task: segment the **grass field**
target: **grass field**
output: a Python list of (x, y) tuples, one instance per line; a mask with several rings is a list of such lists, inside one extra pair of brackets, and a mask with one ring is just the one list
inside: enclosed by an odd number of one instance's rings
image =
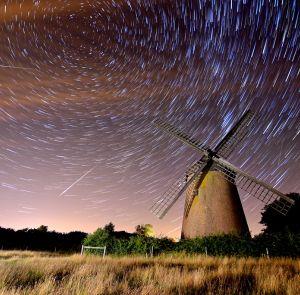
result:
[(61, 256), (47, 253), (19, 251), (0, 251), (0, 294), (82, 294), (296, 294), (300, 294), (300, 260), (285, 259), (249, 258), (219, 258), (198, 256), (190, 257), (178, 257), (164, 256), (153, 258), (139, 257), (103, 258), (92, 256), (82, 257), (77, 255), (69, 256)]

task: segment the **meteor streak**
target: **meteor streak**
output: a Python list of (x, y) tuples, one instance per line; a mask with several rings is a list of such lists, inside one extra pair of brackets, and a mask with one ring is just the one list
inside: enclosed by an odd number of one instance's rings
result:
[(78, 179), (67, 188), (57, 197), (61, 197), (62, 196), (74, 186), (78, 183), (83, 179), (95, 169), (95, 167), (94, 167), (89, 170)]

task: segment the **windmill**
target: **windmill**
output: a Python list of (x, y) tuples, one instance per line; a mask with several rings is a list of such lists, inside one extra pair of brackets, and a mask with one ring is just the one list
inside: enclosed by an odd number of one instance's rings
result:
[(184, 212), (182, 228), (182, 238), (191, 238), (215, 234), (224, 233), (249, 234), (249, 230), (238, 192), (237, 187), (266, 204), (271, 204), (271, 207), (285, 216), (289, 209), (295, 202), (271, 186), (242, 171), (230, 163), (226, 160), (248, 133), (253, 122), (254, 115), (249, 109), (234, 126), (216, 146), (213, 150), (202, 144), (196, 139), (191, 137), (179, 129), (171, 125), (160, 120), (154, 122), (157, 127), (170, 134), (192, 147), (203, 156), (189, 168), (182, 177), (177, 180), (162, 197), (151, 207), (151, 211), (158, 217), (162, 219), (183, 193), (186, 192)]

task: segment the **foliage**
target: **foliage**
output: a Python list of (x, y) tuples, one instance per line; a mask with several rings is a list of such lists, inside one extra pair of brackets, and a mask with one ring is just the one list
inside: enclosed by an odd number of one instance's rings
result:
[(285, 216), (274, 210), (271, 205), (279, 201), (275, 201), (267, 206), (266, 205), (262, 214), (262, 218), (260, 223), (266, 226), (264, 232), (269, 234), (272, 233), (277, 233), (285, 231), (289, 231), (295, 233), (300, 233), (300, 214), (299, 216), (300, 208), (300, 193), (291, 193), (286, 195), (294, 200), (295, 204), (291, 208)]
[(42, 225), (38, 227), (37, 230), (37, 231), (46, 232), (48, 231), (48, 226)]
[(106, 224), (103, 229), (108, 232), (111, 233), (115, 231), (115, 225), (111, 222), (107, 224)]
[(248, 236), (244, 237), (240, 237), (235, 235), (227, 235), (223, 234), (225, 235), (210, 236), (199, 238), (183, 240), (176, 244), (176, 251), (183, 251), (187, 253), (203, 254), (206, 253), (209, 255), (218, 256), (250, 256), (255, 254), (253, 250), (254, 247), (253, 242)]
[(83, 243), (85, 246), (102, 247), (106, 246), (108, 251), (110, 252), (113, 250), (114, 246), (115, 240), (111, 235), (112, 233), (105, 230), (101, 228), (98, 228), (93, 234), (89, 234), (84, 240)]
[(94, 233), (87, 235), (81, 232), (71, 232), (66, 234), (36, 229), (26, 229), (15, 231), (11, 229), (5, 229), (0, 227), (0, 248), (5, 249), (21, 249), (49, 251), (74, 252), (79, 252), (82, 242), (88, 246), (107, 246), (107, 254), (120, 255), (148, 255), (153, 251), (154, 255), (158, 255), (163, 253), (206, 254), (216, 256), (242, 256), (246, 257), (250, 256), (257, 257), (266, 254), (266, 247), (270, 256), (279, 256), (300, 257), (300, 233), (294, 233), (290, 231), (285, 231), (273, 233), (269, 232), (265, 232), (253, 238), (245, 237), (240, 237), (233, 235), (222, 235), (183, 240), (176, 243), (172, 240), (165, 237), (155, 238), (137, 234), (133, 234), (122, 231), (109, 231), (101, 228), (97, 229)]
[(257, 236), (253, 239), (254, 244), (257, 256), (261, 253), (266, 253), (266, 247), (268, 250), (270, 256), (295, 257), (300, 257), (300, 233), (294, 233), (287, 231), (272, 233), (264, 233)]
[(87, 236), (84, 240), (84, 245), (93, 246), (97, 246), (102, 247), (106, 245), (109, 241), (110, 235), (107, 231), (101, 228), (98, 228), (94, 233)]
[(154, 230), (152, 225), (150, 224), (140, 224), (142, 225), (137, 225), (135, 229), (136, 229), (136, 234), (143, 236), (149, 237), (153, 237), (154, 235)]
[(174, 249), (174, 242), (167, 238), (155, 238), (135, 233), (131, 234), (123, 232), (108, 232), (103, 229), (98, 228), (94, 233), (90, 234), (86, 237), (84, 241), (84, 245), (89, 246), (93, 246), (100, 247), (107, 246), (107, 253), (112, 254), (118, 255), (135, 254), (149, 254), (152, 249), (157, 254), (162, 252), (166, 252), (170, 251)]
[(250, 257), (248, 256), (258, 257), (266, 254), (266, 248), (268, 249), (270, 256), (281, 256), (300, 257), (300, 234), (287, 233), (267, 234), (262, 234), (254, 238), (246, 237), (241, 237), (234, 235), (225, 235), (210, 236), (199, 238), (182, 240), (176, 243), (170, 239), (163, 237), (160, 238), (148, 237), (142, 235), (134, 234), (125, 237), (123, 236), (119, 237), (118, 232), (110, 233), (102, 229), (97, 229), (94, 233), (87, 236), (84, 242), (85, 245), (92, 246), (107, 246), (107, 254), (122, 255), (132, 255), (149, 254), (153, 251), (154, 255), (166, 253), (206, 254), (213, 256), (231, 256)]
[(82, 240), (86, 237), (85, 233), (76, 231), (67, 233), (59, 233), (55, 231), (48, 231), (48, 226), (41, 226), (36, 229), (29, 229), (27, 228), (15, 231), (16, 230), (10, 229), (0, 228), (0, 249), (11, 249), (43, 251), (53, 251), (72, 252), (76, 252), (80, 251)]

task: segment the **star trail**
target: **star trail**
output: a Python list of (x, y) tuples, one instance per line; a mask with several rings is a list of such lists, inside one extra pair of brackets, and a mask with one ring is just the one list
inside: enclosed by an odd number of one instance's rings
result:
[[(157, 220), (148, 210), (152, 204), (199, 156), (193, 150), (155, 128), (151, 123), (152, 118), (160, 118), (175, 125), (212, 148), (226, 133), (247, 108), (256, 112), (255, 124), (249, 135), (229, 158), (230, 162), (252, 175), (272, 185), (284, 193), (299, 192), (300, 108), (300, 17), (299, 2), (278, 0), (207, 1), (161, 0), (61, 1), (7, 0), (0, 3), (0, 226), (19, 228), (47, 225), (52, 229), (64, 231), (77, 230), (92, 231), (111, 221), (120, 229), (132, 231), (138, 223), (152, 223), (156, 233), (176, 237), (180, 235), (184, 198), (179, 201), (163, 221)], [(252, 233), (259, 233), (261, 203), (241, 192), (244, 208)]]

